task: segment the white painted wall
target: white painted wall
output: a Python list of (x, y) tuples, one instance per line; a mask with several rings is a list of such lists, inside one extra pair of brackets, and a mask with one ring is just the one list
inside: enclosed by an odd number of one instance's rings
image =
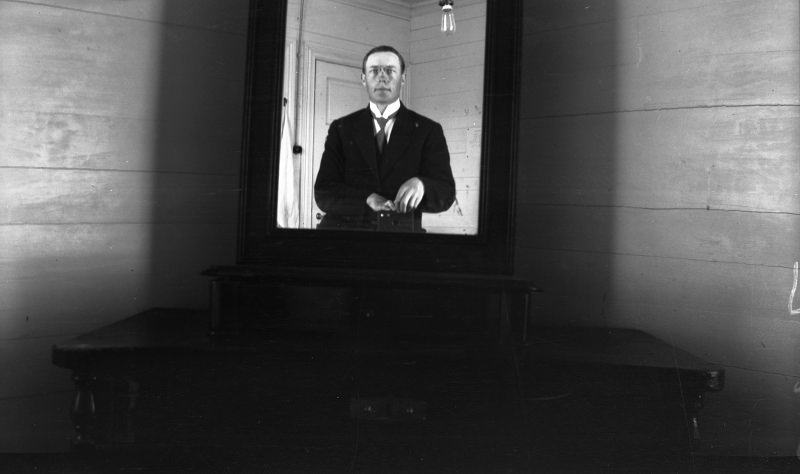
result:
[(727, 369), (727, 385), (723, 392), (709, 395), (703, 413), (704, 449), (716, 454), (793, 455), (800, 439), (796, 385), (800, 378), (800, 319), (788, 309), (793, 264), (800, 258), (800, 52), (800, 8), (796, 1), (647, 1), (633, 0), (566, 2), (544, 0), (525, 3), (516, 271), (545, 288), (537, 305), (538, 317), (549, 322), (640, 328)]
[(440, 122), (444, 128), (451, 159), (451, 165), (456, 183), (456, 202), (448, 211), (438, 214), (423, 214), (423, 227), (429, 232), (475, 235), (478, 231), (478, 211), (480, 195), (480, 170), (483, 109), (483, 92), (486, 10), (486, 0), (463, 0), (455, 7), (456, 31), (450, 35), (443, 35), (440, 30), (441, 11), (436, 2), (417, 3), (412, 10), (409, 79), (411, 108)]
[(67, 450), (70, 431), (68, 411), (72, 395), (70, 373), (51, 364), (50, 349), (54, 343), (156, 305), (207, 307), (207, 280), (198, 273), (210, 265), (234, 262), (247, 9), (247, 1), (131, 0), (53, 0), (36, 2), (0, 0), (0, 375), (0, 451)]

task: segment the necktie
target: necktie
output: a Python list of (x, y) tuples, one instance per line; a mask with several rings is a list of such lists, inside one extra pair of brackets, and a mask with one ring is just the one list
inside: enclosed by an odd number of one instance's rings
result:
[(377, 145), (378, 153), (382, 155), (383, 148), (386, 142), (386, 136), (385, 127), (388, 121), (396, 116), (396, 112), (385, 118), (381, 117), (375, 117), (375, 119), (378, 123), (379, 127), (379, 130), (375, 136)]

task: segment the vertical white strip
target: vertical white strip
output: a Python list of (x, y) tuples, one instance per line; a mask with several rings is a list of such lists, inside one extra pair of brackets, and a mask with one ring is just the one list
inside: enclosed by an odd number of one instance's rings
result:
[(800, 309), (793, 309), (793, 304), (797, 288), (798, 278), (798, 262), (795, 261), (793, 271), (793, 285), (790, 293), (790, 297), (788, 305), (790, 314), (792, 315), (796, 315), (800, 314)]

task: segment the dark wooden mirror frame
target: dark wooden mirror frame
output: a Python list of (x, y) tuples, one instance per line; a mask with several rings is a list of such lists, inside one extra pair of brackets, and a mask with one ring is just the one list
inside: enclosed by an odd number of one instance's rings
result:
[(478, 233), (474, 235), (411, 234), (276, 228), (278, 174), (287, 1), (251, 0), (246, 74), (242, 174), (242, 192), (237, 265), (254, 265), (351, 268), (462, 273), (509, 274), (513, 271), (515, 180), (518, 121), (517, 117), (521, 0), (487, 0), (487, 12), (482, 139), (481, 190)]

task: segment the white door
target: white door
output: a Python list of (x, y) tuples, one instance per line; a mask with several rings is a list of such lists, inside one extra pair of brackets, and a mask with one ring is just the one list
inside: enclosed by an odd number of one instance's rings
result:
[[(313, 115), (313, 147), (310, 151), (312, 155), (312, 178), (315, 182), (329, 126), (336, 119), (367, 106), (368, 100), (365, 90), (361, 83), (361, 68), (333, 63), (317, 59), (315, 67), (315, 85)], [(312, 228), (316, 228), (322, 215), (313, 198), (310, 212)]]

